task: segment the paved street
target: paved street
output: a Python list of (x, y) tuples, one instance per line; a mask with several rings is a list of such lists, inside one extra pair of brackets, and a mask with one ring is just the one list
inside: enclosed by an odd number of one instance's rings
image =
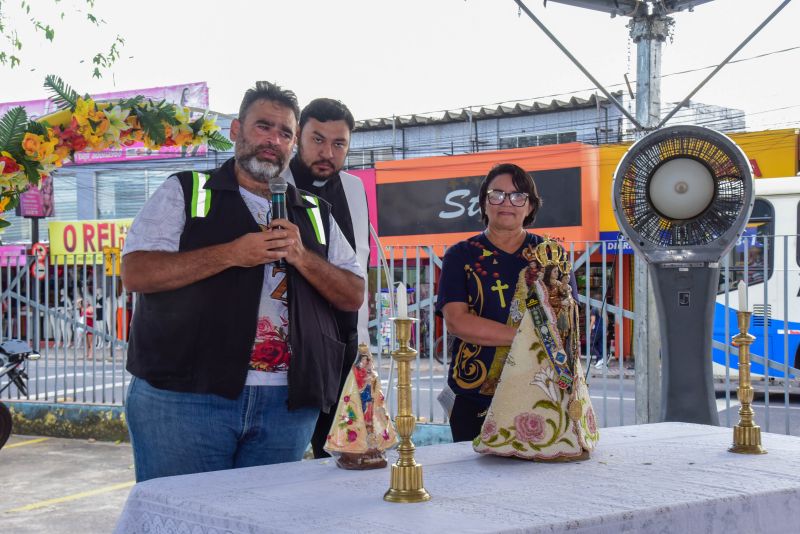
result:
[[(122, 354), (118, 351), (113, 355), (108, 348), (96, 350), (95, 359), (87, 360), (79, 348), (43, 351), (41, 360), (29, 364), (29, 391), (31, 401), (101, 404), (121, 404), (130, 378), (123, 366)], [(633, 424), (635, 420), (635, 389), (632, 371), (628, 370), (621, 380), (614, 361), (606, 373), (591, 367), (588, 379), (591, 399), (601, 426), (616, 426)], [(795, 381), (790, 383), (788, 407), (784, 402), (784, 391), (782, 383), (772, 384), (768, 404), (764, 402), (764, 382), (755, 383), (756, 399), (754, 406), (757, 414), (763, 413), (762, 428), (777, 432), (800, 435), (800, 386)], [(420, 386), (414, 390), (412, 401), (418, 416), (424, 422), (445, 423), (445, 413), (436, 399), (446, 379), (444, 366), (436, 362), (432, 365), (423, 360), (413, 365), (412, 380)], [(726, 401), (723, 382), (716, 382), (720, 425), (733, 426), (738, 420), (736, 394), (736, 382), (730, 384), (730, 401)], [(395, 406), (395, 392), (387, 387), (391, 364), (390, 358), (383, 357), (380, 368), (384, 391), (390, 406)], [(17, 399), (13, 386), (3, 394), (3, 398)]]
[(43, 534), (108, 533), (112, 531), (134, 481), (131, 449), (128, 443), (119, 444), (78, 440), (14, 435), (0, 452), (0, 532), (19, 534)]

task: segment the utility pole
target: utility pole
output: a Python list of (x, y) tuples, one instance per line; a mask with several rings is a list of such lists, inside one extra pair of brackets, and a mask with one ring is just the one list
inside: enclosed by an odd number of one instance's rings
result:
[[(639, 424), (658, 422), (661, 416), (661, 374), (660, 333), (656, 303), (647, 262), (637, 253), (634, 260), (634, 311), (637, 318), (634, 322), (633, 351), (635, 358), (635, 422)], [(637, 140), (646, 135), (650, 129), (656, 128), (660, 121), (661, 109), (660, 84), (662, 47), (674, 22), (670, 16), (646, 12), (631, 19), (628, 25), (631, 39), (637, 47), (636, 119), (644, 129), (637, 128), (636, 135)]]

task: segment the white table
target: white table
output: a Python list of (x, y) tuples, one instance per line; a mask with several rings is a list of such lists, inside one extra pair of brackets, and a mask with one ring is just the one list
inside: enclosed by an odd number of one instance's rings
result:
[(765, 433), (761, 439), (769, 454), (756, 456), (727, 453), (732, 437), (732, 429), (679, 423), (663, 423), (602, 429), (600, 446), (591, 459), (583, 463), (547, 464), (478, 455), (465, 443), (418, 447), (416, 459), (424, 465), (425, 486), (432, 496), (430, 503), (396, 504), (382, 501), (389, 479), (388, 468), (374, 471), (346, 471), (337, 468), (332, 460), (318, 460), (150, 480), (133, 487), (115, 532), (160, 533), (372, 532), (382, 534), (396, 532), (560, 532), (587, 533), (652, 532), (787, 533), (800, 531), (800, 438)]

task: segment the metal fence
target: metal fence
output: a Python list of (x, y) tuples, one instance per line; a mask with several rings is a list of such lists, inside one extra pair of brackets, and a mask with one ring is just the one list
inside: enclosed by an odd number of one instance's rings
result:
[[(119, 279), (114, 255), (104, 259), (95, 255), (50, 258), (45, 268), (39, 267), (42, 257), (30, 256), (0, 257), (0, 281), (2, 285), (0, 331), (3, 339), (14, 338), (26, 340), (39, 349), (42, 359), (29, 363), (29, 395), (24, 398), (11, 386), (3, 398), (58, 403), (122, 404), (130, 375), (125, 371), (128, 331), (137, 296), (126, 292)], [(435, 314), (436, 287), (446, 246), (383, 247), (381, 261), (369, 271), (371, 341), (378, 360), (389, 404), (395, 403), (393, 367), (390, 354), (395, 342), (391, 319), (395, 284), (402, 282), (408, 287), (409, 315), (416, 319), (411, 344), (419, 350), (413, 370), (413, 405), (420, 421), (446, 423), (447, 415), (436, 398), (446, 386), (449, 361), (447, 327)], [(631, 283), (625, 255), (615, 253), (628, 247), (622, 238), (617, 242), (565, 243), (580, 287), (579, 301), (583, 317), (589, 317), (591, 308), (603, 309), (602, 358), (609, 363), (596, 368), (585, 349), (583, 361), (595, 410), (602, 426), (634, 424), (637, 393), (634, 381), (634, 355), (628, 350), (634, 317), (624, 285)], [(754, 378), (756, 391), (764, 396), (763, 405), (756, 406), (757, 420), (765, 430), (800, 434), (792, 416), (797, 409), (792, 403), (799, 373), (788, 356), (800, 329), (791, 325), (800, 322), (800, 305), (792, 281), (798, 278), (797, 261), (790, 266), (790, 255), (778, 253), (795, 245), (796, 236), (776, 236), (762, 246), (775, 246), (775, 253), (764, 255), (766, 261), (759, 265), (764, 280), (775, 280), (775, 284), (763, 284), (763, 303), (769, 303), (777, 296), (783, 301), (783, 326), (778, 337), (772, 329), (777, 321), (769, 304), (762, 308), (762, 321), (755, 320), (750, 332), (771, 342), (764, 344), (766, 354), (753, 354), (753, 362), (763, 365), (766, 356), (771, 371)], [(714, 348), (725, 352), (725, 365), (715, 366), (721, 423), (730, 426), (736, 423), (736, 374), (730, 364), (738, 353), (728, 342), (735, 333), (726, 318), (725, 330), (714, 342)], [(726, 259), (722, 265), (722, 307), (728, 310), (730, 281), (743, 274)], [(782, 365), (770, 360), (769, 351), (782, 346), (784, 356)], [(581, 321), (585, 348), (590, 337), (589, 321)], [(743, 276), (750, 275), (745, 264)]]
[[(124, 370), (130, 319), (136, 296), (125, 291), (117, 273), (106, 274), (104, 263), (95, 263), (97, 255), (55, 256), (40, 268), (42, 257), (37, 255), (0, 257), (2, 285), (0, 327), (3, 339), (15, 338), (25, 340), (40, 351), (41, 359), (29, 363), (29, 400), (78, 403), (121, 404), (130, 377)], [(21, 398), (12, 386), (8, 391), (8, 398)], [(115, 255), (108, 260), (117, 261)]]

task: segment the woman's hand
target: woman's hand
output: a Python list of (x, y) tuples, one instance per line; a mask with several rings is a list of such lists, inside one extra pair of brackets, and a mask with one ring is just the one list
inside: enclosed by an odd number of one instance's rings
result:
[(462, 302), (449, 302), (442, 309), (448, 332), (467, 342), (485, 346), (510, 346), (516, 333), (516, 329), (499, 322), (478, 316), (471, 312), (467, 304)]

